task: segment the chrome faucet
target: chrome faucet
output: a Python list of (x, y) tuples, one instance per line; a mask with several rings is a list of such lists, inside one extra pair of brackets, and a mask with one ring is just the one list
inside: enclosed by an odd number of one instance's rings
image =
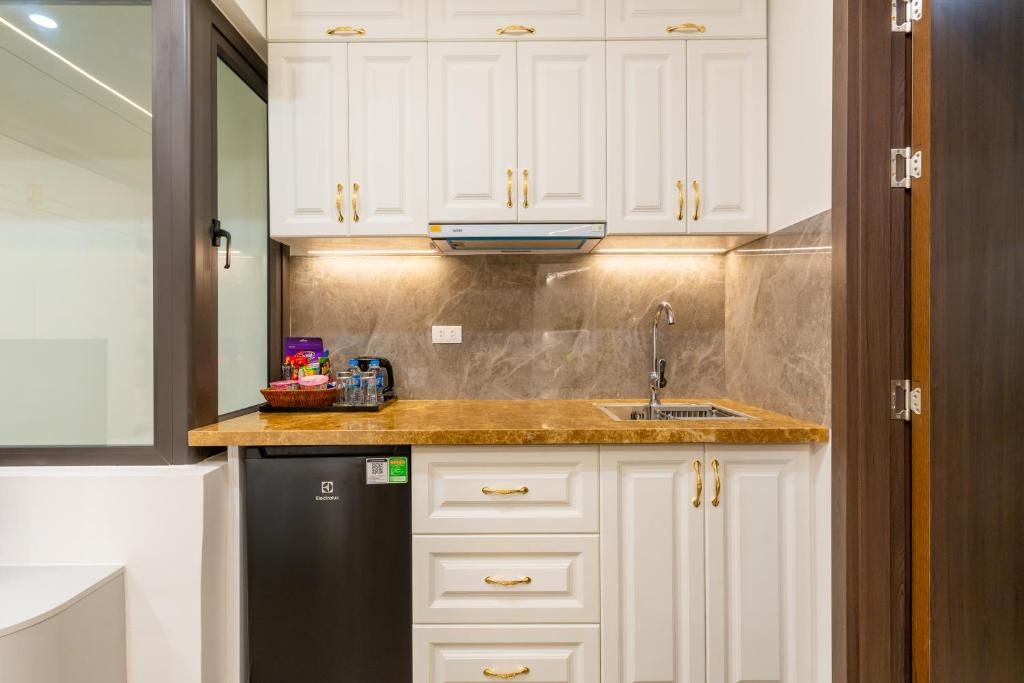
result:
[(652, 339), (652, 369), (650, 375), (650, 399), (649, 408), (650, 418), (653, 419), (656, 409), (661, 405), (658, 396), (658, 391), (666, 386), (667, 382), (665, 378), (666, 366), (666, 360), (658, 357), (658, 328), (661, 317), (664, 312), (666, 321), (670, 326), (675, 324), (674, 310), (668, 302), (664, 301), (658, 305), (654, 317)]

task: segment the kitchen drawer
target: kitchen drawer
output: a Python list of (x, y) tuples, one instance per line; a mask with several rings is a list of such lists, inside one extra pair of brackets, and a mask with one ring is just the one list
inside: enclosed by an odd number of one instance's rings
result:
[[(597, 683), (600, 678), (599, 629), (597, 625), (578, 626), (525, 626), (415, 626), (413, 632), (414, 675), (412, 683), (490, 683), (505, 679), (529, 681), (533, 683)], [(500, 676), (518, 672), (522, 676)]]
[(413, 542), (413, 615), (415, 623), (598, 623), (600, 614), (599, 579), (599, 544), (597, 535), (507, 535), (503, 536), (415, 536)]
[(413, 534), (443, 533), (593, 533), (598, 531), (598, 450), (596, 446), (414, 447), (412, 460)]

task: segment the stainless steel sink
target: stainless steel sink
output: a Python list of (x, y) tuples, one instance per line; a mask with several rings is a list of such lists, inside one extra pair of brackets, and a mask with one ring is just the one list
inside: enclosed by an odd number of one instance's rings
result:
[(703, 419), (753, 419), (747, 415), (711, 403), (699, 404), (663, 404), (657, 407), (652, 411), (650, 405), (646, 403), (606, 403), (594, 404), (614, 420), (625, 421), (643, 421), (647, 420), (664, 421)]

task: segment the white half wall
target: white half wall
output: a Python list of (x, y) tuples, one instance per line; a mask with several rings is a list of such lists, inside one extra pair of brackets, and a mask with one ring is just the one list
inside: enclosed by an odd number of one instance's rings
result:
[(221, 683), (228, 680), (226, 590), (231, 577), (227, 576), (228, 469), (222, 460), (186, 466), (142, 467), (0, 467), (0, 564), (116, 564), (124, 566), (127, 642), (128, 683)]
[(769, 100), (769, 232), (780, 230), (831, 208), (832, 152), (832, 84), (833, 0), (768, 0)]

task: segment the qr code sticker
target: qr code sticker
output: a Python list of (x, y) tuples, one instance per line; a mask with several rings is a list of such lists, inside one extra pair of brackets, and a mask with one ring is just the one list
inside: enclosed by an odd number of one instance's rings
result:
[(366, 461), (366, 484), (385, 484), (389, 483), (388, 472), (388, 459), (368, 459)]

